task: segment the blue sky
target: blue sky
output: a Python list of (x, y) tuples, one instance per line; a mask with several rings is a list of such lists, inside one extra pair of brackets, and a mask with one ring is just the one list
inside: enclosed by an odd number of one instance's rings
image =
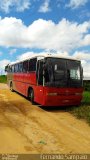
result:
[(67, 56), (68, 55), (77, 58), (81, 59), (84, 70), (84, 76), (86, 77), (90, 77), (90, 6), (90, 0), (4, 0), (0, 0), (0, 75), (1, 73), (2, 75), (4, 66), (8, 63), (25, 58), (35, 53), (49, 52), (63, 55)]

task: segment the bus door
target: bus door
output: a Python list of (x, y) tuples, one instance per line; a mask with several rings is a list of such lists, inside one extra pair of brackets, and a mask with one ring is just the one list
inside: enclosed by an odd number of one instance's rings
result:
[(43, 69), (43, 60), (41, 59), (42, 60), (38, 60), (37, 63), (37, 85), (36, 89), (37, 87), (36, 92), (36, 101), (42, 104), (43, 104), (44, 90), (43, 85), (44, 87), (44, 82)]

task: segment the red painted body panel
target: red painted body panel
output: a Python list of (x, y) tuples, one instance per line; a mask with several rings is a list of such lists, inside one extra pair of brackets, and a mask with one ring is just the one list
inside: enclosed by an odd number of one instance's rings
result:
[(43, 86), (34, 86), (34, 90), (35, 98), (35, 102), (40, 103), (38, 104), (44, 105), (44, 99), (45, 95), (44, 88)]
[(34, 73), (14, 73), (12, 81), (13, 81), (14, 90), (15, 90), (26, 96), (27, 96), (28, 88), (31, 86), (35, 85), (36, 87), (36, 74)]
[[(51, 88), (45, 87), (44, 90), (44, 104), (41, 105), (52, 106), (59, 106), (74, 105), (79, 105), (82, 99), (82, 96), (83, 88)], [(57, 95), (49, 95), (47, 96), (48, 93), (57, 93)]]
[[(17, 91), (27, 97), (28, 95), (28, 91), (29, 87), (32, 87), (34, 91), (34, 101), (44, 106), (60, 106), (79, 105), (82, 99), (82, 96), (83, 88), (63, 88), (49, 87), (45, 87), (37, 85), (36, 78), (36, 73), (34, 72), (30, 72), (32, 73), (15, 73), (12, 75), (12, 79), (8, 81), (12, 81), (14, 89), (13, 87), (13, 89)], [(47, 95), (50, 93), (57, 93), (57, 95)]]

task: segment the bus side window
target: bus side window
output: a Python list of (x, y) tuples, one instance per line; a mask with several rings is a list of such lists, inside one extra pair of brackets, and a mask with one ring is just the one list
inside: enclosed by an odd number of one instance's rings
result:
[(22, 72), (23, 70), (23, 63), (22, 62), (18, 64), (18, 72)]
[(12, 71), (12, 66), (9, 66), (9, 73), (13, 72)]
[(14, 72), (16, 72), (16, 63), (14, 67)]
[(50, 81), (49, 77), (48, 68), (46, 66), (44, 69), (44, 73), (45, 81), (46, 83)]
[(12, 73), (14, 73), (14, 64), (12, 67)]
[(27, 72), (28, 70), (28, 61), (29, 60), (23, 62), (23, 72)]
[(35, 59), (30, 59), (29, 62), (29, 70), (30, 72), (35, 71), (36, 71), (36, 66), (37, 58), (33, 58)]
[(17, 74), (18, 70), (18, 64), (15, 64), (15, 71)]
[(38, 71), (37, 75), (38, 73), (37, 80), (38, 78), (38, 83), (39, 85), (43, 85), (43, 61), (39, 60), (37, 66), (37, 73)]

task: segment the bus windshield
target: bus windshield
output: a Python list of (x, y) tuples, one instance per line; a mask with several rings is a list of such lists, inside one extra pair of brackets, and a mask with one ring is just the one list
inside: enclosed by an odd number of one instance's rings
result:
[(82, 74), (80, 61), (66, 59), (56, 58), (52, 58), (48, 57), (50, 58), (46, 58), (45, 63), (45, 68), (44, 66), (45, 74), (45, 85), (47, 86), (62, 87), (81, 87), (82, 85)]

